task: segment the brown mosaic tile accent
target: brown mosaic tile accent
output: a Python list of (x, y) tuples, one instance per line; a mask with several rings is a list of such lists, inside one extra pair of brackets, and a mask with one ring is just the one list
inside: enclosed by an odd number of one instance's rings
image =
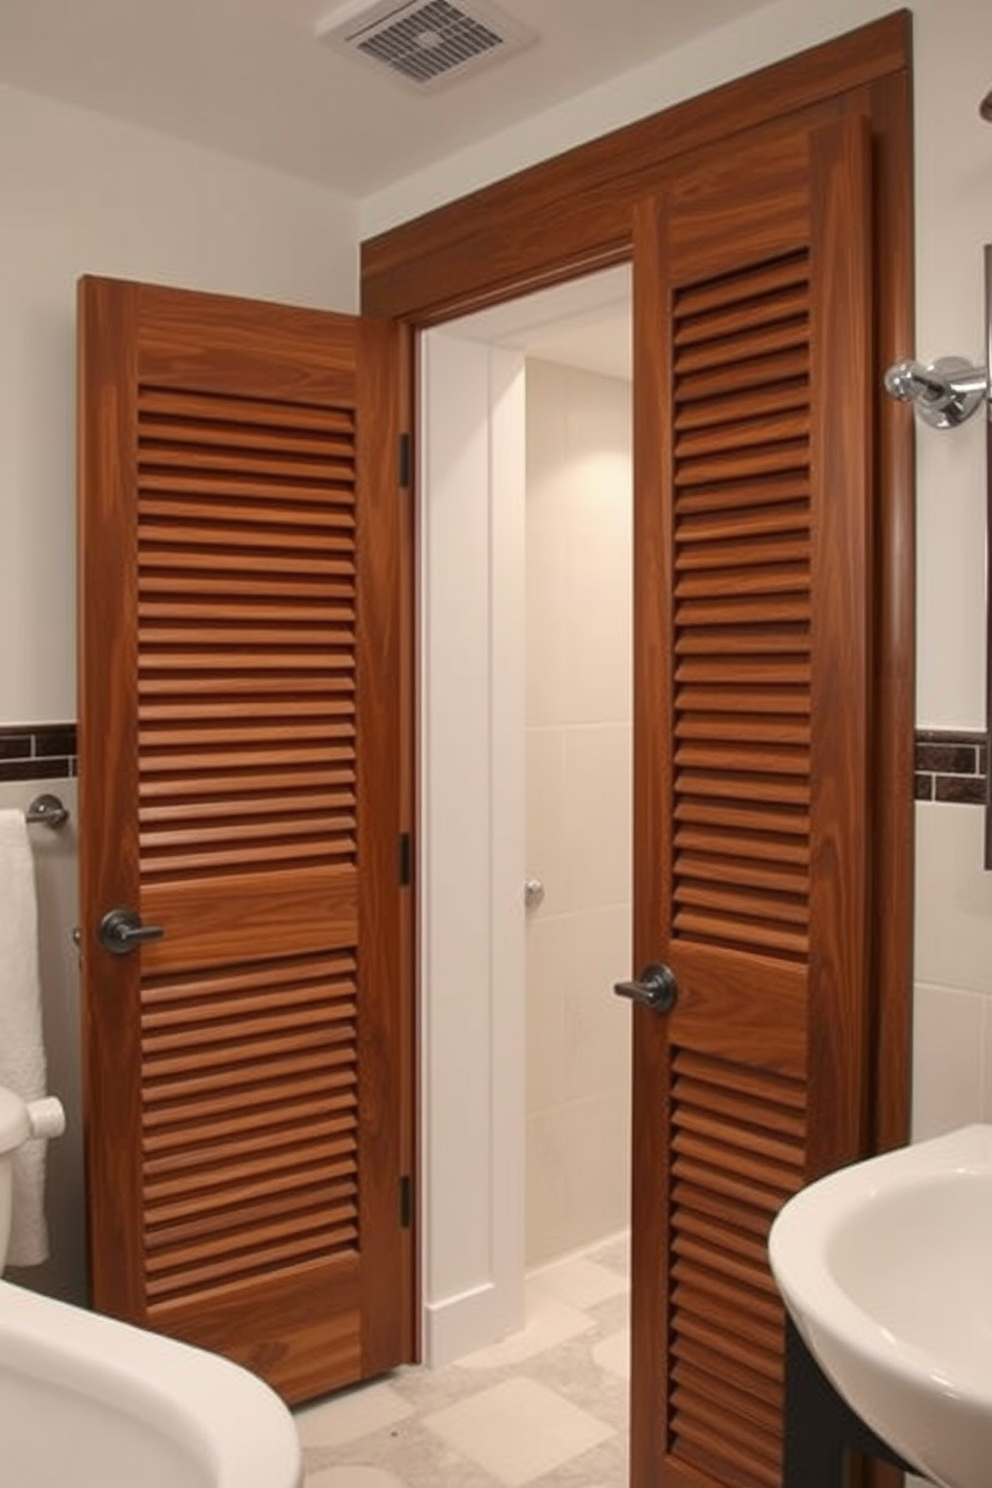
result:
[(985, 733), (936, 730), (917, 730), (915, 738), (915, 796), (917, 800), (965, 804), (986, 805), (988, 788), (987, 775), (988, 746)]
[(73, 777), (77, 772), (76, 727), (74, 723), (52, 724), (17, 724), (0, 726), (0, 781), (20, 781), (62, 779)]

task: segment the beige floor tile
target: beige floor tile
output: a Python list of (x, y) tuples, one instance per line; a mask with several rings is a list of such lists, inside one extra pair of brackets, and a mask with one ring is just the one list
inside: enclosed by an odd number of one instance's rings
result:
[(585, 1309), (623, 1293), (629, 1288), (626, 1277), (580, 1255), (550, 1264), (531, 1273), (527, 1281), (528, 1303), (546, 1293), (574, 1308)]
[(586, 1411), (580, 1410), (554, 1391), (524, 1377), (511, 1379), (424, 1419), (424, 1425), (454, 1449), (480, 1465), (508, 1488), (519, 1488), (615, 1435), (613, 1428)]
[(501, 1341), (456, 1361), (458, 1366), (468, 1369), (491, 1369), (522, 1363), (593, 1328), (593, 1323), (586, 1314), (548, 1295), (533, 1297), (528, 1294), (526, 1327)]
[(595, 1345), (592, 1352), (593, 1359), (601, 1368), (626, 1381), (630, 1376), (630, 1338), (628, 1329), (623, 1329)]
[(403, 1480), (397, 1477), (391, 1472), (376, 1468), (348, 1465), (325, 1468), (308, 1475), (306, 1481), (307, 1488), (404, 1488)]
[(343, 1392), (317, 1404), (299, 1409), (294, 1416), (304, 1448), (319, 1448), (341, 1445), (400, 1421), (413, 1414), (413, 1409), (390, 1384), (382, 1382)]

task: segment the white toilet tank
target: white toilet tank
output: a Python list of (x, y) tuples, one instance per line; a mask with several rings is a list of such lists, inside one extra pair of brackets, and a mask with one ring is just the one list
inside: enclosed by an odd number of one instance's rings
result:
[(5, 1267), (10, 1234), (12, 1194), (12, 1155), (26, 1141), (32, 1138), (47, 1138), (61, 1135), (65, 1128), (64, 1111), (60, 1102), (52, 1097), (26, 1102), (5, 1087), (0, 1086), (0, 1275)]

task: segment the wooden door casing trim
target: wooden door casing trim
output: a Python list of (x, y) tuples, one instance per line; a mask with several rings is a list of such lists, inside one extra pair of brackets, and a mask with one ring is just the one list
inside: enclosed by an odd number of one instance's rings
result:
[(873, 117), (875, 87), (907, 68), (911, 45), (911, 13), (903, 9), (832, 40), (735, 80), (526, 169), (362, 242), (361, 292), (363, 313), (406, 318), (420, 325), (442, 322), (500, 300), (630, 258), (633, 204), (656, 186), (664, 164), (763, 124), (820, 105), (832, 109), (841, 95), (860, 90), (870, 97)]
[[(915, 525), (915, 465), (911, 423), (883, 392), (881, 371), (913, 344), (912, 15), (904, 9), (517, 174), (368, 240), (362, 246), (362, 312), (392, 316), (420, 329), (632, 257), (638, 201), (661, 185), (686, 154), (710, 149), (717, 160), (722, 142), (744, 131), (804, 114), (825, 120), (846, 112), (867, 119), (872, 143), (875, 294), (871, 377), (874, 394), (876, 549), (874, 556), (874, 656), (871, 675), (873, 783), (871, 832), (872, 884), (885, 886), (885, 913), (874, 915), (870, 938), (871, 978), (877, 994), (873, 1010), (871, 1147), (879, 1150), (906, 1140), (909, 1122), (912, 932)], [(634, 301), (635, 335), (652, 310)]]

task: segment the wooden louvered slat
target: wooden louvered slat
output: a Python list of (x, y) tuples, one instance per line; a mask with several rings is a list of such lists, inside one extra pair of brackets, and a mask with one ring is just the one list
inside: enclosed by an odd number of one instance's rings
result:
[(802, 510), (809, 499), (810, 487), (808, 471), (800, 467), (765, 473), (760, 480), (736, 478), (723, 482), (711, 489), (704, 485), (681, 490), (679, 498), (680, 534), (692, 535), (698, 516), (709, 514), (711, 522), (715, 520), (733, 521), (737, 513), (742, 512), (746, 519), (766, 506), (793, 508), (798, 504)]
[[(166, 431), (143, 424), (145, 435), (142, 441), (142, 491), (161, 489), (173, 491), (171, 471), (181, 471), (187, 475), (184, 483), (195, 497), (203, 489), (224, 488), (223, 475), (230, 472), (239, 478), (275, 477), (284, 491), (305, 490), (309, 481), (326, 489), (328, 483), (342, 482), (350, 487), (355, 477), (350, 447), (345, 443), (333, 450), (327, 446), (315, 449), (308, 457), (282, 444), (275, 446), (233, 439), (227, 448), (219, 448), (215, 439), (195, 439), (187, 425), (184, 443), (162, 442)], [(195, 478), (188, 474), (190, 463), (195, 463)]]
[[(318, 956), (232, 973), (146, 980), (142, 995), (144, 1228), (149, 1297), (160, 1305), (173, 1295), (187, 1300), (225, 1276), (256, 1274), (255, 1266), (295, 1265), (303, 1258), (330, 1257), (357, 1246), (358, 1066), (355, 959), (346, 953), (336, 957)], [(249, 1234), (257, 1247), (257, 1262), (243, 1254)]]
[(757, 334), (757, 328), (784, 323), (801, 324), (807, 309), (807, 289), (804, 276), (797, 274), (789, 284), (782, 278), (777, 284), (769, 285), (767, 293), (753, 294), (754, 280), (743, 274), (734, 285), (725, 280), (722, 286), (723, 303), (710, 307), (700, 295), (688, 294), (682, 300), (672, 339), (673, 346), (679, 351), (686, 347), (717, 340), (722, 344), (740, 335), (749, 339)]
[[(184, 521), (194, 524), (204, 536), (208, 531), (210, 522), (220, 529), (225, 519), (215, 500), (208, 502), (192, 498), (200, 496), (205, 487), (198, 480), (193, 489), (193, 496), (180, 500), (181, 493), (170, 486), (165, 495), (156, 499), (146, 494), (156, 488), (153, 479), (145, 472), (143, 476), (143, 494), (140, 504), (141, 518), (147, 522), (172, 523), (180, 509)], [(295, 539), (298, 530), (323, 533), (352, 527), (352, 519), (349, 513), (339, 510), (327, 510), (321, 506), (306, 506), (297, 498), (294, 508), (288, 506), (279, 526)], [(230, 518), (239, 525), (256, 531), (262, 527), (272, 536), (272, 513), (270, 504), (238, 500)]]
[[(692, 392), (680, 386), (680, 396), (684, 400), (677, 410), (674, 425), (677, 436), (676, 451), (677, 457), (686, 454), (690, 446), (687, 436), (690, 431), (722, 431), (745, 428), (749, 422), (760, 419), (763, 427), (768, 427), (767, 420), (794, 411), (804, 417), (808, 416), (808, 386), (803, 378), (783, 378), (779, 369), (773, 392), (767, 385), (771, 368), (766, 364), (763, 378), (753, 374), (753, 385), (744, 389), (723, 388), (717, 401), (711, 390), (701, 397), (698, 384)], [(755, 432), (752, 424), (752, 438)]]
[[(793, 352), (803, 333), (804, 321), (800, 316), (792, 320), (772, 321), (759, 329), (748, 327), (742, 335), (702, 339), (678, 354), (675, 364), (678, 375), (687, 379), (702, 372), (737, 366), (766, 368), (777, 362), (780, 354)], [(741, 322), (746, 325), (746, 315)]]
[[(808, 291), (805, 255), (799, 254), (677, 295), (675, 313), (674, 572), (676, 576), (673, 812), (676, 822), (672, 886), (673, 925), (680, 938), (794, 959), (804, 957), (808, 948), (809, 882), (804, 864), (755, 872), (752, 866), (777, 856), (770, 846), (802, 838), (808, 829), (811, 794), (809, 744), (811, 707), (809, 401), (808, 377), (796, 373), (808, 356)], [(686, 358), (718, 336), (732, 339), (731, 362), (751, 339), (762, 344), (770, 326), (789, 338), (789, 352), (763, 361), (764, 378), (752, 371), (746, 389), (727, 399), (716, 396), (714, 382), (688, 381)], [(686, 826), (709, 827), (704, 858), (683, 834)]]
[(681, 303), (685, 314), (701, 317), (718, 308), (749, 301), (755, 302), (770, 294), (788, 292), (791, 287), (805, 284), (807, 278), (804, 255), (794, 254), (769, 262), (743, 264), (734, 274), (689, 285), (681, 291)]
[(735, 1386), (715, 1379), (710, 1371), (694, 1368), (689, 1362), (681, 1362), (674, 1367), (672, 1379), (675, 1389), (682, 1392), (682, 1399), (695, 1397), (715, 1405), (722, 1411), (728, 1408), (736, 1409), (742, 1418), (758, 1425), (765, 1431), (774, 1431), (777, 1427), (774, 1393), (770, 1392), (770, 1398), (765, 1398), (757, 1389), (743, 1393)]
[[(223, 562), (230, 563), (236, 550), (250, 550), (241, 560), (263, 564), (275, 559), (295, 569), (298, 562), (301, 572), (315, 572), (314, 552), (323, 541), (329, 550), (348, 550), (353, 524), (352, 519), (343, 515), (321, 527), (311, 523), (305, 531), (271, 527), (251, 528), (216, 520), (194, 521), (183, 512), (181, 521), (143, 520), (139, 530), (139, 556), (143, 568), (148, 569), (165, 565), (181, 566), (186, 557), (196, 562), (199, 550), (223, 546), (227, 551)], [(201, 480), (194, 489), (205, 491)]]
[(808, 531), (808, 516), (800, 502), (779, 502), (728, 510), (724, 507), (715, 511), (699, 510), (697, 515), (686, 514), (680, 528), (681, 557), (686, 565), (692, 552), (689, 544), (739, 540), (789, 532), (798, 532), (802, 541)]
[(688, 402), (704, 399), (720, 399), (737, 394), (744, 390), (774, 382), (783, 387), (790, 384), (806, 386), (808, 375), (808, 361), (804, 349), (788, 345), (784, 349), (727, 364), (721, 362), (695, 373), (683, 373), (680, 382), (681, 395)]
[(225, 554), (216, 554), (213, 566), (205, 555), (199, 561), (200, 572), (196, 570), (193, 555), (187, 555), (188, 571), (159, 573), (152, 571), (142, 574), (142, 605), (152, 596), (165, 595), (174, 602), (188, 601), (192, 597), (215, 603), (225, 596), (248, 597), (254, 605), (267, 601), (290, 599), (303, 602), (325, 600), (343, 593), (353, 594), (353, 576), (350, 564), (341, 559), (322, 566), (317, 577), (310, 574), (284, 574), (262, 569), (248, 577), (244, 572), (244, 560), (225, 562)]
[(198, 1239), (202, 1232), (201, 1215), (217, 1216), (220, 1223), (226, 1211), (230, 1227), (261, 1224), (286, 1215), (290, 1207), (306, 1209), (321, 1204), (332, 1206), (336, 1200), (335, 1182), (344, 1172), (355, 1173), (353, 1165), (339, 1171), (332, 1168), (326, 1168), (327, 1184), (315, 1183), (312, 1171), (291, 1173), (281, 1172), (269, 1186), (266, 1198), (255, 1200), (250, 1185), (244, 1185), (229, 1194), (198, 1194), (171, 1206), (148, 1204), (148, 1220), (154, 1225), (155, 1243), (175, 1246)]
[[(191, 424), (197, 429), (213, 425), (224, 428), (247, 426), (247, 434), (240, 433), (240, 437), (252, 438), (252, 432), (263, 430), (267, 448), (274, 438), (286, 438), (285, 403), (272, 401), (260, 396), (232, 398), (222, 393), (211, 393), (172, 387), (162, 389), (146, 385), (139, 390), (139, 405), (142, 416), (152, 424), (164, 420), (176, 421), (183, 430)], [(316, 405), (297, 400), (294, 404), (293, 430), (289, 437), (294, 437), (300, 430), (311, 429), (325, 439), (336, 430), (350, 433), (355, 422), (350, 410), (336, 410), (323, 403)]]
[(808, 589), (808, 565), (799, 558), (767, 567), (738, 565), (722, 568), (716, 573), (700, 572), (682, 573), (677, 582), (675, 596), (679, 604), (679, 619), (684, 626), (686, 616), (681, 601), (701, 598), (716, 599), (726, 602), (728, 594), (739, 594), (745, 596), (774, 596), (786, 593), (805, 593)]
[(781, 1447), (783, 1312), (767, 1263), (767, 1231), (781, 1204), (803, 1181), (805, 1154), (805, 1102), (802, 1082), (676, 1047), (672, 1060), (670, 1246), (672, 1254), (670, 1304), (669, 1452), (675, 1457), (695, 1464), (703, 1451), (717, 1479), (736, 1484), (778, 1481)]
[[(348, 1178), (356, 1171), (346, 1132), (327, 1131), (322, 1140), (315, 1137), (307, 1143), (305, 1166), (293, 1169), (295, 1147), (290, 1133), (278, 1144), (260, 1137), (256, 1141), (206, 1145), (193, 1157), (167, 1165), (165, 1160), (149, 1164), (145, 1194), (147, 1202), (146, 1222), (150, 1243), (162, 1243), (158, 1225), (172, 1219), (176, 1203), (183, 1209), (199, 1190), (198, 1212), (228, 1209), (238, 1193), (244, 1194), (248, 1186), (267, 1192), (279, 1190), (295, 1175), (294, 1188), (310, 1189), (331, 1175)], [(222, 1175), (220, 1182), (210, 1173), (207, 1164), (218, 1162)]]
[(809, 436), (808, 397), (797, 401), (800, 406), (781, 411), (782, 397), (761, 397), (757, 392), (749, 399), (752, 417), (735, 422), (728, 418), (710, 423), (703, 420), (713, 417), (711, 410), (698, 414), (694, 425), (687, 422), (690, 432), (680, 433), (680, 424), (676, 423), (675, 455), (678, 460), (687, 462), (718, 459), (730, 452), (737, 456), (741, 451), (755, 447), (765, 450), (770, 444), (788, 442), (793, 445)]
[[(356, 852), (356, 722), (353, 700), (345, 700), (355, 668), (354, 428), (347, 410), (321, 420), (306, 406), (265, 404), (260, 426), (243, 420), (239, 399), (205, 398), (151, 388), (139, 397), (139, 489), (138, 512), (141, 778), (140, 851), (145, 876), (212, 875), (249, 868), (291, 872), (299, 863), (353, 864)], [(231, 583), (231, 563), (265, 572), (261, 589)], [(238, 673), (244, 673), (248, 712), (217, 701), (236, 693)], [(348, 789), (330, 793), (328, 769), (345, 768)], [(214, 710), (208, 724), (198, 696), (206, 691)], [(310, 688), (305, 718), (296, 703)], [(299, 794), (289, 793), (295, 771)], [(318, 574), (332, 583), (312, 584)]]

